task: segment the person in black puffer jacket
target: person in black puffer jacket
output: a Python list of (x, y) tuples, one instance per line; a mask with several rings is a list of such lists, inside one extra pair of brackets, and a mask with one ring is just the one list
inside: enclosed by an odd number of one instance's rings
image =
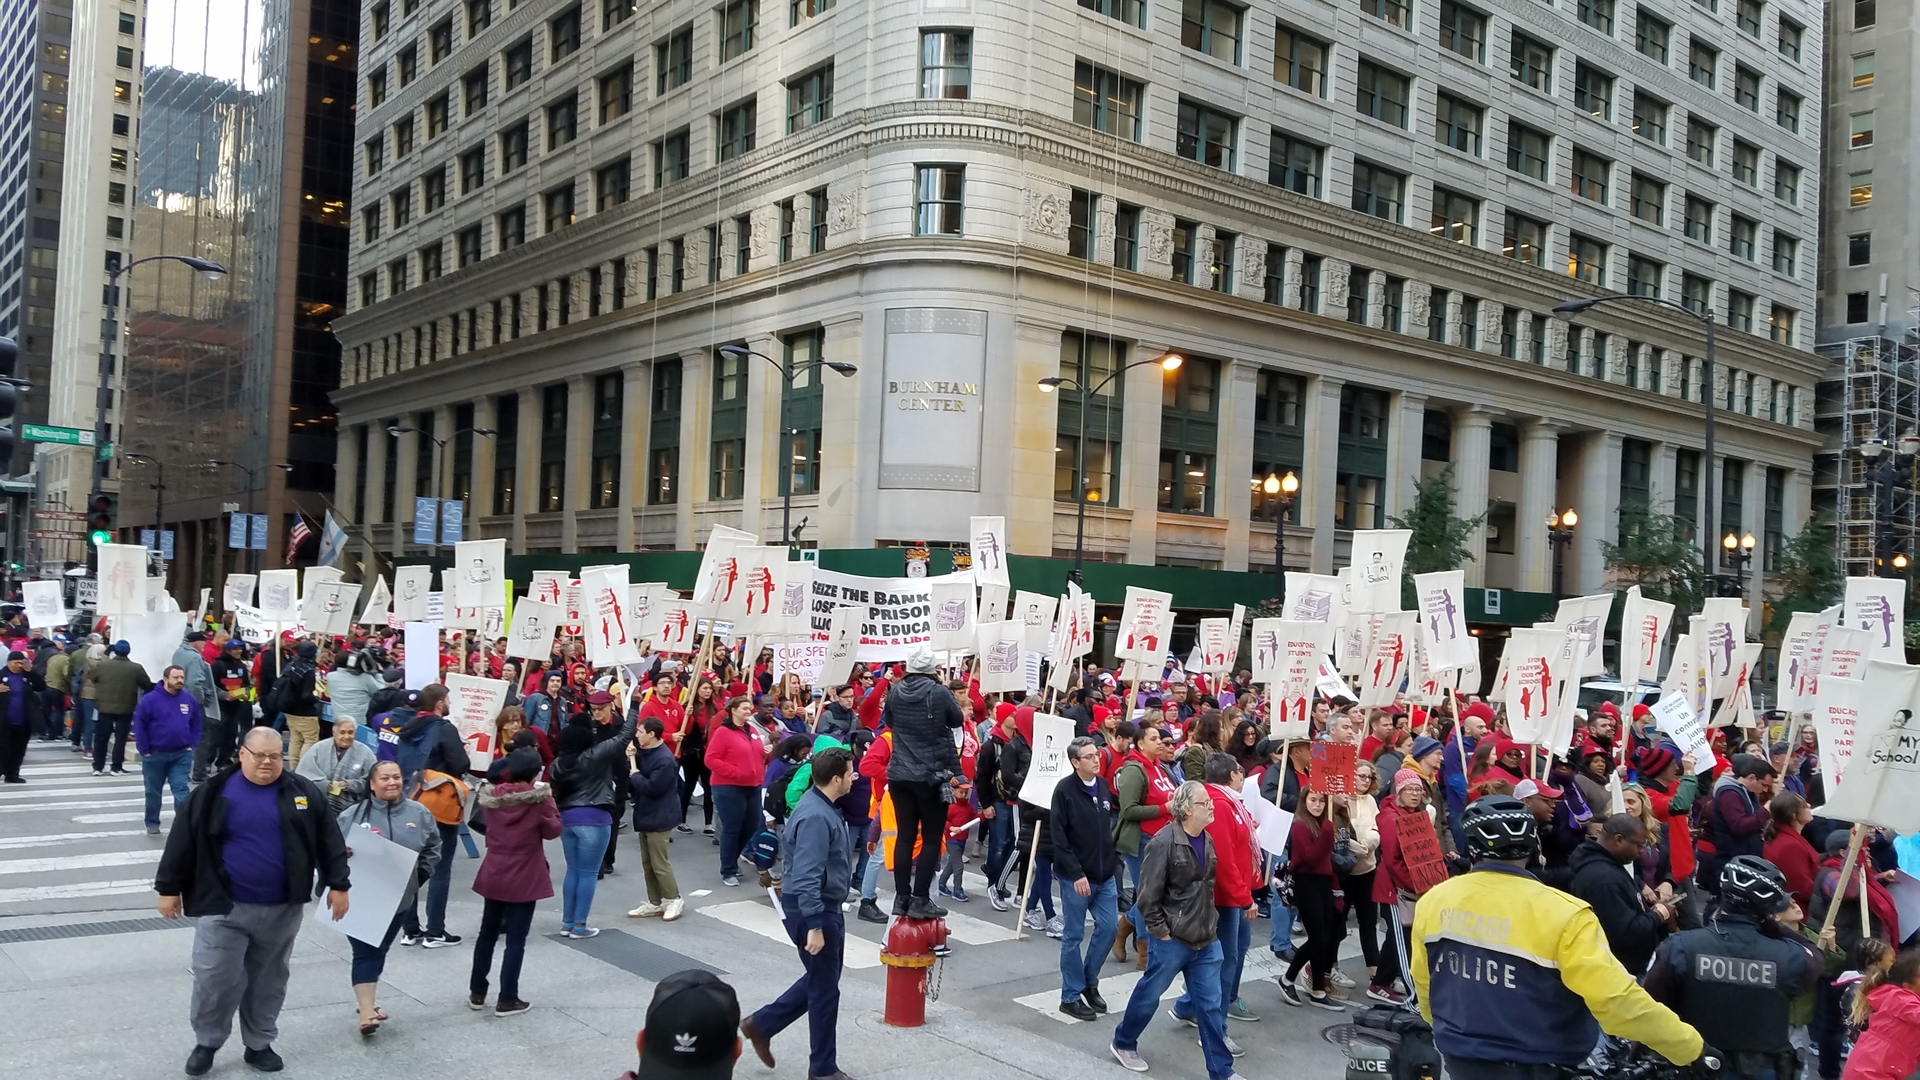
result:
[(908, 675), (888, 692), (884, 709), (894, 743), (887, 773), (888, 789), (894, 802), (899, 842), (910, 844), (917, 828), (921, 847), (912, 863), (896, 858), (896, 914), (921, 919), (942, 918), (947, 912), (931, 902), (930, 893), (946, 820), (946, 804), (962, 768), (953, 732), (964, 724), (963, 714), (951, 691), (934, 676), (936, 664), (931, 649), (916, 645), (906, 660)]

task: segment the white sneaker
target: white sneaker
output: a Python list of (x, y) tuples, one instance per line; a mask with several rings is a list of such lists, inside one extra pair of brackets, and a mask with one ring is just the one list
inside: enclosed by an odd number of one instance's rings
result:
[(1354, 980), (1337, 967), (1329, 973), (1329, 980), (1335, 986), (1349, 989), (1355, 986)]
[(629, 918), (645, 918), (662, 916), (663, 906), (648, 902), (644, 902), (639, 906), (630, 910), (627, 914)]
[(1046, 930), (1048, 923), (1038, 908), (1028, 910), (1024, 917), (1025, 926), (1029, 929), (1037, 932)]
[(1057, 915), (1046, 921), (1045, 926), (1045, 932), (1048, 937), (1059, 939), (1064, 937), (1064, 922), (1061, 916)]
[[(1244, 1055), (1247, 1052), (1229, 1036), (1224, 1038), (1224, 1045), (1231, 1056), (1236, 1058)], [(1204, 1041), (1201, 1039), (1195, 1039), (1198, 1045), (1204, 1046)]]
[(1123, 1049), (1110, 1045), (1110, 1051), (1123, 1068), (1133, 1073), (1144, 1073), (1148, 1071), (1149, 1066), (1137, 1051)]
[(662, 911), (663, 921), (674, 921), (680, 918), (684, 913), (685, 901), (681, 897), (668, 900), (663, 906)]

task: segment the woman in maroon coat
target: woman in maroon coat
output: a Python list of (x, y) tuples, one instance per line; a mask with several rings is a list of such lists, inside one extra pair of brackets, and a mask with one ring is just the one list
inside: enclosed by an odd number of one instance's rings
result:
[(518, 977), (536, 903), (554, 895), (543, 843), (559, 836), (562, 824), (549, 787), (531, 783), (543, 767), (538, 751), (525, 747), (512, 751), (505, 759), (505, 782), (489, 786), (477, 800), (485, 811), (487, 850), (472, 887), (485, 901), (481, 926), (476, 936), (468, 1006), (475, 1011), (484, 1010), (495, 943), (504, 932), (506, 944), (501, 970), (501, 991), (495, 1010), (497, 1016), (515, 1015), (531, 1007), (518, 997)]
[(1403, 977), (1400, 960), (1401, 948), (1407, 946), (1408, 921), (1398, 915), (1403, 899), (1415, 896), (1413, 879), (1398, 838), (1398, 817), (1408, 814), (1424, 814), (1428, 790), (1416, 770), (1402, 769), (1393, 776), (1392, 797), (1383, 800), (1375, 824), (1380, 839), (1372, 898), (1388, 915), (1389, 926), (1401, 937), (1401, 946), (1381, 949), (1378, 965), (1366, 993), (1371, 999), (1396, 1004), (1405, 1002), (1405, 995), (1393, 985)]

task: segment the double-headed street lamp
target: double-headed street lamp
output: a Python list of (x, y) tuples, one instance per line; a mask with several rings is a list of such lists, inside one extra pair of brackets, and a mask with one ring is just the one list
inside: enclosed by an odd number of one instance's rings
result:
[(1556, 596), (1563, 594), (1564, 550), (1571, 542), (1579, 519), (1577, 514), (1572, 508), (1549, 514), (1546, 523), (1549, 533), (1548, 538), (1553, 557), (1553, 591)]
[[(212, 466), (225, 466), (239, 469), (247, 476), (249, 529), (251, 529), (251, 520), (257, 513), (256, 499), (258, 488), (258, 474), (266, 468), (275, 468), (289, 473), (293, 470), (291, 464), (279, 463), (251, 466), (238, 462), (221, 459), (209, 459), (205, 464)], [(254, 549), (249, 535), (247, 547), (250, 570), (258, 575), (260, 555), (258, 549)]]
[[(1755, 536), (1750, 532), (1742, 536), (1730, 530), (1721, 539), (1722, 564), (1731, 567), (1733, 572), (1724, 578), (1724, 590), (1720, 595), (1739, 596), (1742, 591), (1742, 585), (1757, 544)], [(1716, 575), (1716, 581), (1723, 580)]]
[(791, 412), (790, 407), (795, 375), (803, 369), (826, 367), (849, 379), (859, 371), (855, 364), (816, 357), (798, 365), (784, 364), (764, 354), (741, 345), (725, 345), (716, 349), (721, 355), (743, 360), (754, 356), (765, 360), (781, 372), (780, 415), (784, 442), (781, 481), (782, 505), (782, 541), (791, 548), (795, 543), (791, 522), (791, 511), (793, 464), (796, 459), (793, 451), (792, 440), (799, 433), (799, 429), (789, 427)]
[(1555, 314), (1574, 315), (1604, 303), (1631, 302), (1659, 305), (1674, 308), (1699, 321), (1704, 328), (1705, 351), (1701, 398), (1703, 405), (1703, 462), (1701, 470), (1704, 480), (1701, 520), (1702, 572), (1711, 578), (1714, 568), (1714, 552), (1715, 414), (1714, 389), (1716, 330), (1713, 313), (1704, 307), (1697, 309), (1677, 301), (1657, 296), (1633, 294), (1619, 294), (1563, 302), (1552, 309)]
[(1274, 599), (1277, 604), (1284, 599), (1284, 527), (1287, 514), (1299, 489), (1299, 481), (1295, 474), (1290, 471), (1283, 476), (1271, 473), (1259, 484), (1274, 509), (1275, 537), (1274, 560)]
[(123, 337), (117, 321), (120, 278), (133, 268), (147, 262), (163, 260), (179, 262), (200, 273), (210, 280), (217, 280), (228, 272), (224, 266), (214, 261), (190, 256), (162, 254), (133, 259), (110, 270), (107, 290), (106, 323), (115, 328), (112, 335), (104, 337), (98, 365), (98, 384), (96, 396), (96, 450), (93, 471), (93, 488), (98, 492), (104, 485), (108, 461), (107, 449), (109, 445), (108, 421), (112, 397), (112, 378), (114, 371), (113, 347), (115, 339)]
[(1903, 459), (1908, 464), (1910, 485), (1920, 488), (1920, 482), (1914, 482), (1913, 472), (1920, 469), (1920, 431), (1898, 437), (1892, 445), (1877, 438), (1866, 441), (1856, 448), (1867, 467), (1866, 476), (1873, 504), (1871, 544), (1874, 576), (1881, 576), (1882, 566), (1890, 562), (1886, 551), (1898, 546), (1900, 539), (1882, 526), (1883, 516), (1891, 516), (1893, 508), (1893, 490), (1899, 478)]
[(152, 485), (156, 493), (155, 517), (156, 521), (156, 545), (160, 544), (164, 528), (165, 467), (163, 462), (151, 456), (137, 453), (128, 453), (121, 455), (126, 462), (149, 465), (156, 469), (156, 482)]
[[(444, 512), (443, 468), (446, 448), (449, 440), (465, 432), (484, 437), (495, 437), (497, 433), (496, 429), (481, 427), (468, 427), (456, 429), (443, 438), (412, 425), (390, 425), (387, 429), (388, 434), (396, 438), (409, 432), (426, 437), (436, 445), (433, 463), (434, 478), (433, 482), (436, 516)], [(437, 518), (430, 544), (430, 556), (437, 559), (441, 524)]]
[(1155, 365), (1167, 372), (1177, 371), (1184, 359), (1179, 353), (1169, 352), (1153, 359), (1126, 364), (1109, 373), (1102, 381), (1090, 388), (1075, 378), (1059, 376), (1043, 378), (1038, 381), (1040, 391), (1050, 393), (1063, 387), (1069, 387), (1079, 392), (1079, 432), (1076, 450), (1075, 486), (1076, 518), (1076, 536), (1074, 561), (1070, 576), (1076, 584), (1081, 583), (1084, 558), (1084, 531), (1087, 496), (1086, 483), (1087, 415), (1092, 399), (1123, 373), (1134, 368)]

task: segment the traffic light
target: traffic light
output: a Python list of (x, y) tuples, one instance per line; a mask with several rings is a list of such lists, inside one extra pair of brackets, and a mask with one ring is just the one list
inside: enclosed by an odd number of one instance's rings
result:
[[(6, 463), (7, 472), (11, 472), (11, 462), (15, 441), (11, 420), (17, 406), (18, 390), (11, 381), (0, 381), (0, 463)], [(18, 355), (18, 346), (12, 338), (0, 337), (0, 373), (9, 376), (13, 373)]]
[(89, 495), (88, 512), (88, 526), (90, 545), (96, 546), (113, 542), (117, 513), (116, 498), (112, 494), (97, 492)]

